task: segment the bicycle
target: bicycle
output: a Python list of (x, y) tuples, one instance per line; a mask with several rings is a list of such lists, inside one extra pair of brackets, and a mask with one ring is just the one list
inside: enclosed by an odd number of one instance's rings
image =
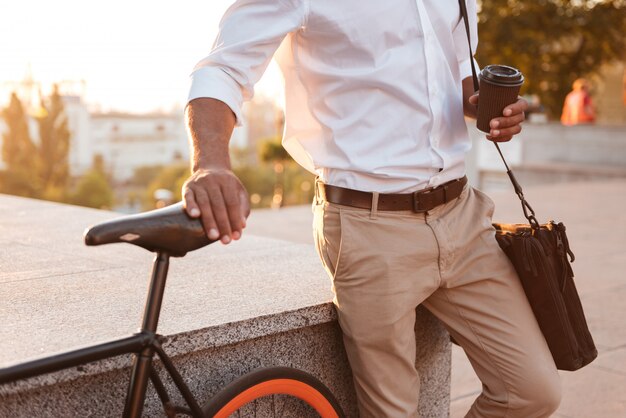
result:
[[(85, 232), (84, 239), (86, 245), (93, 246), (115, 243), (130, 243), (155, 253), (151, 277), (140, 332), (127, 337), (31, 361), (0, 369), (0, 385), (126, 354), (133, 354), (129, 383), (123, 413), (123, 418), (138, 418), (142, 416), (148, 384), (151, 382), (162, 404), (166, 416), (171, 418), (183, 414), (197, 418), (226, 418), (237, 412), (253, 410), (256, 418), (257, 401), (264, 399), (272, 405), (271, 410), (276, 417), (275, 399), (295, 399), (313, 409), (321, 418), (345, 418), (344, 414), (338, 402), (330, 390), (315, 377), (301, 370), (285, 367), (273, 367), (257, 369), (233, 381), (201, 406), (162, 347), (163, 336), (156, 334), (167, 277), (170, 257), (179, 257), (212, 243), (205, 234), (200, 220), (188, 217), (181, 203), (139, 214), (125, 216), (101, 223), (90, 228)], [(187, 405), (175, 405), (171, 400), (162, 379), (152, 364), (156, 354)]]

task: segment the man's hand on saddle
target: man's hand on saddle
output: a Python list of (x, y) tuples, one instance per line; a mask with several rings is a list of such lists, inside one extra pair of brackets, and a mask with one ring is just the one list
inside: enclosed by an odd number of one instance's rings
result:
[(195, 171), (184, 184), (182, 189), (184, 205), (189, 216), (201, 219), (206, 233), (210, 240), (220, 240), (224, 245), (240, 238), (246, 225), (246, 220), (250, 213), (250, 208), (248, 194), (242, 183), (230, 169), (226, 168), (214, 167), (216, 168), (200, 168)]
[[(521, 124), (525, 119), (525, 112), (528, 107), (527, 101), (520, 97), (518, 97), (518, 101), (504, 108), (503, 111), (502, 117), (493, 118), (490, 122), (490, 133), (485, 137), (489, 140), (496, 142), (505, 142), (509, 141), (522, 130)], [(478, 106), (479, 92), (477, 92), (467, 99), (471, 105)]]

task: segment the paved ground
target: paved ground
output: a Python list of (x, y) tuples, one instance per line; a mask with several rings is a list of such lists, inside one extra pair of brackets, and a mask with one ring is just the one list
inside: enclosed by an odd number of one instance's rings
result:
[[(576, 282), (600, 356), (592, 364), (577, 372), (562, 372), (563, 400), (560, 408), (554, 416), (562, 418), (626, 418), (626, 184), (626, 180), (615, 181), (538, 186), (525, 189), (526, 197), (536, 211), (538, 219), (543, 222), (553, 218), (566, 224), (571, 246), (577, 258), (573, 266)], [(310, 207), (301, 206), (276, 210), (257, 210), (251, 215), (246, 232), (312, 244)], [(451, 418), (462, 417), (480, 391), (480, 384), (461, 349), (454, 348), (453, 353)], [(488, 193), (496, 203), (495, 221), (522, 222), (521, 208), (512, 191), (499, 191)]]

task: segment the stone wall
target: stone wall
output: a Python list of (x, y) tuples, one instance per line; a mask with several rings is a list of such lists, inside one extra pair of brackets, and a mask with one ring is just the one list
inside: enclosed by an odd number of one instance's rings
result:
[[(159, 329), (168, 338), (164, 347), (199, 400), (203, 402), (235, 378), (257, 368), (277, 365), (295, 367), (310, 372), (331, 388), (350, 417), (356, 417), (353, 385), (331, 299), (330, 284), (312, 246), (248, 235), (230, 246), (213, 245), (194, 252), (182, 259), (172, 258)], [(133, 333), (140, 319), (152, 257), (143, 250), (123, 244), (89, 248), (82, 244), (82, 230), (87, 226), (118, 215), (112, 213), (14, 197), (0, 195), (0, 230), (4, 233), (0, 245), (0, 318), (0, 367)], [(124, 401), (130, 356), (118, 357), (7, 385), (0, 385), (0, 417), (103, 417), (120, 416)], [(449, 416), (450, 346), (447, 333), (439, 322), (426, 311), (419, 307), (416, 325), (417, 354), (416, 364), (421, 376), (420, 413), (423, 418), (443, 418)], [(157, 417), (163, 414), (154, 390), (150, 389), (144, 416)], [(294, 406), (284, 416), (304, 418), (303, 413)], [(168, 384), (172, 398), (179, 398), (174, 389)]]
[[(500, 144), (501, 150), (522, 186), (528, 185), (621, 178), (626, 178), (626, 125), (584, 125), (569, 127), (554, 123), (535, 124), (525, 123), (522, 132), (510, 142)], [(473, 185), (486, 189), (502, 188), (510, 186), (503, 164), (493, 144), (485, 139), (470, 123), (469, 127), (474, 145), (468, 160), (468, 174)]]

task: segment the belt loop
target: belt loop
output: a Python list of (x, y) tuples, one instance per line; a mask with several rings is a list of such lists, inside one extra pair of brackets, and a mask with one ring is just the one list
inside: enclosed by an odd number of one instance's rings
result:
[(379, 194), (378, 192), (372, 192), (372, 199), (371, 206), (370, 219), (374, 219), (373, 220), (377, 219), (377, 210), (378, 206)]

